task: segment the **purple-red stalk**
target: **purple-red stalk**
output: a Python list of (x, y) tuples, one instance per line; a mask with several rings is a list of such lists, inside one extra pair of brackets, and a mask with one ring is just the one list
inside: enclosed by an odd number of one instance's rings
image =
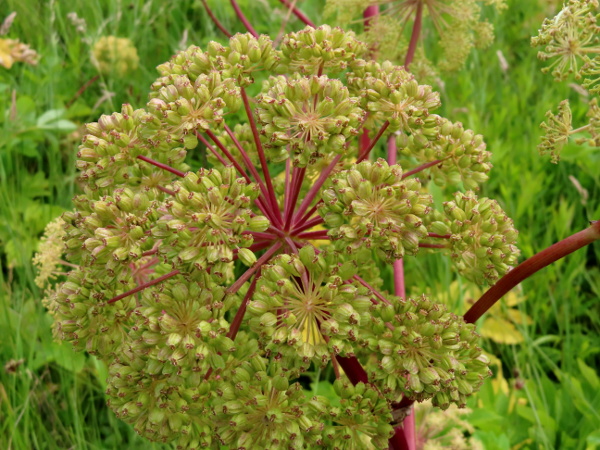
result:
[(72, 104), (94, 83), (100, 78), (100, 75), (95, 75), (83, 85), (82, 85), (72, 98), (66, 103), (65, 108), (69, 109)]
[(387, 299), (373, 287), (358, 275), (354, 275), (353, 278), (361, 284), (368, 289), (381, 301), (385, 304), (390, 304), (389, 300)]
[(237, 292), (245, 282), (271, 258), (282, 246), (282, 242), (277, 242), (268, 250), (255, 262), (253, 266), (246, 271), (238, 280), (228, 288), (226, 292), (229, 294), (233, 294)]
[(418, 246), (420, 248), (437, 248), (439, 249), (444, 248), (448, 248), (448, 246), (443, 244), (437, 244), (423, 243), (419, 243)]
[(450, 234), (442, 235), (434, 233), (428, 233), (428, 237), (435, 238), (447, 239), (451, 238), (452, 235)]
[[(221, 163), (225, 166), (230, 165), (202, 135), (197, 132), (196, 131), (196, 135), (201, 142), (217, 157)], [(240, 175), (242, 175), (247, 182), (251, 182), (250, 178), (239, 164), (233, 157), (230, 152), (226, 151), (224, 152), (230, 161), (236, 169)], [(273, 220), (270, 214), (270, 207), (268, 209), (260, 197), (254, 201), (255, 203), (262, 213), (266, 216), (273, 221)]]
[(117, 301), (127, 297), (143, 290), (149, 287), (153, 286), (162, 282), (174, 276), (179, 274), (180, 272), (179, 270), (175, 270), (164, 275), (153, 280), (148, 281), (148, 282), (138, 286), (137, 287), (119, 295), (113, 298), (106, 303), (110, 304), (114, 303)]
[(252, 235), (255, 238), (264, 239), (273, 241), (274, 240), (278, 238), (274, 235), (270, 233), (260, 232), (248, 231), (248, 233)]
[(369, 383), (368, 376), (366, 372), (360, 363), (355, 356), (349, 357), (344, 357), (337, 355), (336, 358), (340, 365), (343, 369), (349, 380), (355, 385), (361, 382), (367, 384)]
[[(252, 174), (257, 178), (257, 183), (261, 191), (261, 195), (256, 201), (257, 205), (264, 214), (268, 217), (270, 221), (282, 225), (278, 217), (273, 210), (266, 198), (266, 188), (259, 177), (257, 172)], [(206, 133), (213, 141), (231, 162), (238, 172), (244, 175), (247, 181), (251, 181), (240, 165), (235, 159), (214, 133), (206, 129)], [(256, 171), (256, 170), (250, 161), (248, 166)]]
[(363, 127), (359, 143), (359, 155), (361, 155), (365, 152), (367, 148), (369, 148), (370, 143), (369, 134), (369, 130)]
[[(380, 12), (379, 9), (379, 5), (371, 5), (366, 8), (363, 13), (364, 22), (363, 26), (365, 31), (368, 31), (371, 25), (371, 21), (374, 17), (378, 16)], [(376, 60), (377, 48), (377, 43), (373, 42), (370, 46), (369, 51), (369, 55), (371, 59)]]
[(140, 154), (137, 158), (169, 172), (174, 174), (180, 177), (184, 177), (185, 173), (178, 170), (166, 164), (161, 163), (145, 156), (141, 155)]
[(155, 257), (156, 258), (152, 258), (150, 261), (134, 270), (138, 271), (143, 270), (144, 270), (158, 263), (160, 260), (159, 258)]
[(278, 229), (271, 226), (266, 230), (278, 236), (279, 237), (285, 237), (286, 235), (284, 232)]
[(291, 172), (290, 174), (291, 165), (290, 158), (287, 158), (286, 161), (285, 173), (284, 194), (284, 204), (283, 208), (284, 212), (284, 218), (285, 216), (285, 211), (287, 211), (289, 206), (289, 201), (291, 185)]
[(271, 204), (281, 222), (283, 222), (280, 209), (276, 198), (274, 189), (268, 167), (263, 147), (259, 135), (254, 117), (252, 113), (248, 97), (244, 88), (242, 86), (241, 92), (246, 114), (247, 115), (252, 132), (257, 152), (260, 160), (261, 166), (267, 187)]
[[(216, 150), (208, 141), (204, 136), (197, 132), (195, 132), (198, 139), (208, 148), (211, 153), (225, 166), (230, 165)], [(230, 159), (230, 163), (235, 167), (239, 174), (243, 176), (247, 180), (245, 181), (251, 182), (250, 178), (239, 164), (233, 157), (230, 153), (227, 153), (228, 158)]]
[[(414, 411), (412, 409), (410, 414), (406, 416), (401, 425), (395, 427), (394, 434), (389, 443), (391, 448), (405, 448), (408, 450), (416, 450), (416, 427), (414, 415)], [(394, 286), (394, 292), (396, 296), (406, 300), (406, 290), (405, 283), (403, 259), (398, 259), (393, 262)], [(388, 139), (387, 144), (387, 161), (389, 165), (395, 165), (397, 162), (397, 146), (395, 136), (391, 135)], [(418, 244), (424, 246), (430, 244)]]
[(320, 176), (307, 193), (294, 216), (293, 222), (295, 225), (298, 223), (298, 219), (303, 215), (310, 205), (329, 176), (336, 166), (340, 159), (341, 159), (342, 155), (337, 155), (331, 162), (325, 170), (321, 172)]
[(247, 307), (247, 305), (255, 290), (256, 284), (258, 279), (260, 275), (260, 269), (259, 269), (250, 286), (231, 324), (230, 329), (226, 336), (232, 340), (235, 340), (236, 337), (244, 317)]
[(301, 219), (294, 223), (294, 228), (303, 224), (312, 217), (315, 212), (317, 211), (319, 202), (318, 204), (317, 202)]
[(356, 164), (360, 163), (368, 157), (370, 153), (390, 124), (387, 120), (382, 126), (379, 131), (375, 137), (370, 143), (366, 150), (360, 155), (356, 162)]
[(420, 35), (422, 25), (423, 5), (424, 2), (418, 2), (417, 5), (416, 13), (412, 31), (411, 38), (405, 59), (404, 67), (407, 70), (414, 57), (416, 50), (417, 45)]
[(294, 234), (297, 234), (303, 231), (311, 228), (317, 225), (324, 223), (324, 220), (319, 216), (317, 216), (305, 222), (304, 224), (293, 229)]
[(236, 14), (245, 27), (249, 33), (253, 35), (256, 38), (260, 37), (247, 19), (241, 10), (236, 0), (230, 0), (231, 3), (236, 13)]
[(273, 241), (269, 240), (270, 241), (265, 241), (261, 240), (257, 242), (254, 242), (248, 249), (254, 252), (267, 248), (273, 244)]
[(483, 295), (467, 312), (464, 317), (466, 323), (473, 323), (492, 307), (500, 298), (522, 281), (548, 265), (595, 241), (600, 239), (600, 221), (591, 221), (591, 226), (560, 241), (545, 249), (526, 260), (503, 276), (500, 280), (487, 291)]
[(207, 4), (206, 0), (202, 0), (203, 5), (207, 13), (211, 19), (219, 29), (222, 32), (229, 38), (231, 38), (232, 34), (226, 29), (216, 17), (212, 11)]
[(376, 16), (379, 15), (379, 5), (371, 5), (366, 8), (363, 13), (364, 22), (364, 26), (365, 32), (370, 27), (371, 23), (371, 19)]
[(292, 178), (292, 185), (290, 191), (290, 199), (288, 205), (288, 209), (285, 213), (285, 224), (284, 228), (286, 231), (289, 230), (291, 225), (293, 221), (294, 213), (294, 207), (296, 206), (298, 198), (304, 179), (306, 171), (306, 168), (298, 168), (293, 171)]
[(448, 157), (443, 159), (429, 162), (415, 168), (407, 172), (402, 175), (402, 179), (405, 179), (410, 176), (420, 172), (426, 169), (441, 163), (447, 159), (450, 157)]
[[(269, 193), (261, 177), (251, 159), (231, 129), (224, 123), (224, 128), (238, 150), (247, 168), (253, 176), (266, 200), (270, 199)], [(222, 151), (225, 147), (215, 134), (208, 130), (207, 133), (215, 143)], [(272, 209), (277, 209), (276, 204), (271, 206)], [(266, 202), (269, 204), (272, 202), (268, 201)]]
[(174, 196), (176, 193), (173, 191), (160, 185), (156, 185), (156, 188), (165, 193), (170, 194), (168, 195)]
[(300, 10), (286, 0), (279, 0), (281, 3), (289, 9), (291, 9), (292, 13), (301, 21), (308, 26), (313, 27), (311, 28), (316, 28), (315, 24)]
[(329, 232), (326, 230), (319, 230), (317, 231), (302, 233), (298, 234), (297, 237), (300, 238), (309, 240), (312, 239), (318, 240), (322, 240), (326, 239), (329, 240), (330, 238), (327, 233)]

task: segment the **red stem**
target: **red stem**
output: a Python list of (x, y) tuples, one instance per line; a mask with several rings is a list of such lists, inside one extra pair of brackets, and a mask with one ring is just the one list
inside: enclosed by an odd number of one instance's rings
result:
[(395, 433), (393, 437), (389, 441), (389, 446), (390, 450), (415, 450), (416, 446), (411, 447), (408, 440), (407, 433), (404, 427), (408, 419), (411, 417), (414, 425), (414, 413), (405, 418), (403, 425), (398, 426), (394, 429)]
[[(196, 132), (197, 137), (215, 156), (225, 166), (229, 165), (225, 160), (208, 141), (208, 140), (203, 137), (200, 133)], [(239, 163), (233, 159), (233, 156), (229, 153), (225, 155), (227, 155), (231, 162), (239, 173), (249, 182), (251, 181), (250, 177), (247, 175)]]
[(293, 234), (297, 234), (303, 231), (311, 228), (317, 225), (324, 223), (324, 220), (319, 216), (311, 219), (305, 222), (304, 224), (293, 229)]
[(211, 19), (215, 24), (228, 38), (232, 38), (232, 35), (221, 23), (216, 17), (212, 11), (208, 6), (206, 0), (202, 0), (202, 2), (207, 13)]
[(271, 240), (275, 240), (277, 237), (275, 235), (268, 233), (261, 232), (257, 232), (249, 231), (248, 233), (252, 235), (255, 239), (256, 238)]
[(390, 304), (389, 300), (387, 299), (373, 287), (363, 279), (357, 275), (354, 275), (353, 278), (354, 279), (371, 291), (376, 297), (384, 303), (386, 304)]
[(273, 209), (277, 212), (277, 215), (281, 222), (283, 222), (279, 206), (276, 198), (274, 189), (268, 167), (264, 151), (252, 112), (247, 94), (244, 88), (242, 86), (241, 91), (245, 109), (253, 135), (254, 140), (257, 152), (260, 160), (261, 166), (267, 187), (270, 201)]
[(180, 177), (184, 177), (185, 173), (178, 170), (168, 165), (159, 162), (145, 156), (141, 155), (140, 155), (136, 158), (149, 163), (155, 166), (165, 170), (174, 174)]
[[(258, 184), (261, 191), (267, 200), (270, 198), (266, 187), (263, 182), (261, 177), (246, 151), (243, 148), (241, 144), (231, 129), (224, 123), (224, 128), (238, 150), (246, 166), (255, 179)], [(209, 130), (206, 131), (209, 136), (216, 144), (222, 151), (225, 147), (220, 141), (216, 135)], [(277, 209), (276, 206), (271, 205), (271, 209)]]
[(69, 100), (65, 106), (66, 109), (70, 108), (71, 105), (95, 82), (99, 79), (100, 75), (95, 75), (83, 85), (82, 85), (72, 98)]
[(300, 10), (291, 4), (286, 0), (279, 0), (282, 4), (291, 9), (293, 14), (300, 20), (307, 25), (311, 27), (316, 28), (315, 24)]
[[(245, 172), (239, 163), (235, 160), (233, 156), (221, 142), (216, 135), (209, 130), (205, 132), (215, 143), (219, 148), (231, 162), (238, 172), (243, 175), (246, 181), (250, 182), (251, 180)], [(259, 188), (262, 187), (261, 192), (262, 196), (255, 200), (256, 203), (259, 208), (271, 222), (279, 223), (276, 216), (273, 212), (271, 207), (267, 208), (267, 203), (264, 194), (264, 185), (262, 185), (259, 177), (258, 180)], [(216, 154), (215, 150), (207, 142), (201, 135), (198, 135), (202, 142), (215, 154)], [(250, 166), (253, 167), (253, 166), (250, 162)]]
[(522, 281), (548, 265), (599, 239), (600, 239), (600, 221), (592, 221), (591, 226), (560, 241), (545, 249), (531, 257), (506, 274), (479, 299), (467, 312), (464, 317), (466, 323), (473, 323), (477, 320), (486, 312), (504, 295)]
[(426, 169), (441, 163), (447, 159), (449, 158), (444, 158), (444, 159), (432, 161), (424, 164), (413, 169), (407, 172), (402, 175), (402, 179), (404, 179), (410, 176), (420, 172)]
[(152, 286), (160, 283), (180, 273), (178, 269), (168, 273), (160, 277), (142, 284), (131, 290), (117, 296), (108, 301), (107, 303), (110, 304), (134, 294), (142, 290)]
[(428, 233), (428, 237), (434, 238), (438, 238), (447, 239), (451, 238), (451, 234), (441, 235), (434, 233)]
[(344, 357), (337, 355), (336, 358), (340, 365), (343, 369), (349, 380), (355, 385), (361, 382), (367, 384), (369, 383), (368, 376), (366, 372), (360, 363), (355, 356), (348, 357)]
[(247, 305), (254, 292), (257, 281), (260, 275), (260, 270), (259, 270), (253, 280), (232, 322), (231, 323), (230, 329), (227, 335), (231, 340), (235, 340), (236, 337), (244, 317), (247, 307)]
[(233, 294), (238, 291), (241, 287), (252, 275), (254, 273), (261, 268), (262, 265), (271, 258), (282, 245), (282, 242), (277, 242), (258, 259), (253, 266), (246, 271), (234, 284), (227, 289), (227, 294)]
[(444, 248), (448, 248), (446, 245), (442, 244), (437, 244), (423, 243), (419, 243), (418, 246), (420, 248), (437, 248), (439, 249)]
[(319, 231), (308, 232), (297, 235), (298, 238), (310, 240), (311, 239), (321, 240), (322, 239), (329, 239), (331, 238), (327, 235), (328, 231), (324, 230), (317, 230)]
[(262, 241), (254, 242), (249, 248), (248, 246), (249, 250), (250, 250), (254, 252), (262, 250), (270, 246), (274, 242), (270, 241), (264, 241), (260, 240)]
[(295, 228), (303, 224), (308, 220), (310, 219), (313, 214), (317, 211), (319, 202), (317, 203), (298, 221), (294, 224)]
[(370, 143), (369, 136), (369, 130), (363, 127), (363, 130), (360, 139), (360, 143), (359, 154), (361, 155), (365, 152), (367, 148), (369, 148)]
[(148, 262), (145, 264), (141, 266), (136, 269), (137, 271), (144, 270), (158, 263), (160, 260), (160, 259), (156, 257), (154, 258), (153, 258)]
[(169, 189), (159, 185), (156, 185), (156, 188), (163, 192), (164, 192), (170, 195), (175, 196), (176, 193), (173, 191)]
[[(412, 450), (416, 450), (416, 427), (414, 415), (414, 411), (410, 411), (413, 412), (406, 417), (400, 426), (395, 427), (395, 431), (394, 435), (389, 441), (390, 448)], [(393, 262), (394, 283), (394, 292), (396, 296), (405, 299), (406, 297), (406, 291), (403, 259), (398, 259)], [(395, 165), (397, 162), (397, 148), (395, 136), (391, 135), (388, 139), (387, 145), (388, 149), (387, 161), (389, 165)], [(431, 245), (435, 244), (419, 244), (419, 246)]]
[(376, 16), (379, 15), (379, 5), (371, 5), (373, 6), (369, 6), (364, 10), (363, 14), (364, 22), (364, 28), (366, 32), (370, 26), (371, 19)]
[(292, 186), (290, 192), (290, 199), (288, 205), (288, 209), (285, 213), (285, 231), (289, 230), (295, 216), (294, 213), (294, 207), (296, 206), (298, 198), (306, 172), (306, 168), (300, 168), (293, 171), (292, 182)]
[(342, 155), (337, 155), (328, 166), (321, 174), (317, 180), (307, 193), (294, 216), (293, 224), (297, 224), (299, 219), (306, 211), (324, 183), (336, 166), (340, 159), (341, 159)]
[(367, 158), (369, 154), (390, 124), (387, 120), (382, 126), (378, 133), (375, 137), (370, 143), (367, 149), (361, 154), (356, 162), (356, 164), (357, 164), (361, 162)]
[(256, 38), (260, 37), (259, 36), (247, 19), (239, 7), (239, 6), (236, 1), (237, 0), (230, 0), (233, 7), (238, 17), (250, 34), (251, 34)]
[(408, 50), (406, 56), (404, 65), (406, 70), (407, 70), (414, 57), (422, 26), (423, 2), (417, 2), (417, 8), (410, 41)]

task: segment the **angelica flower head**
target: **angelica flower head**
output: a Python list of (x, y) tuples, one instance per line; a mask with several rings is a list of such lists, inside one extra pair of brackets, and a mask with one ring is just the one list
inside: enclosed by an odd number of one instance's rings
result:
[[(492, 281), (515, 262), (514, 231), (499, 209), (489, 202), (478, 207), (470, 192), (445, 209), (453, 217), (463, 210), (460, 225), (435, 209), (426, 184), (428, 167), (436, 182), (454, 190), (464, 185), (476, 189), (491, 168), (482, 138), (432, 113), (440, 105), (439, 95), (392, 62), (378, 63), (361, 58), (366, 47), (351, 34), (328, 26), (287, 34), (278, 50), (267, 36), (235, 35), (227, 46), (211, 42), (205, 50), (192, 46), (162, 65), (145, 109), (128, 106), (89, 125), (78, 154), (83, 194), (74, 197), (75, 210), (65, 214), (65, 254), (76, 267), (49, 300), (56, 337), (101, 357), (109, 366), (108, 395), (110, 408), (147, 438), (187, 448), (207, 446), (303, 448), (318, 445), (343, 448), (355, 441), (380, 449), (391, 435), (391, 406), (403, 396), (410, 400), (433, 398), (437, 405), (460, 404), (479, 387), (488, 373), (472, 328), (428, 299), (405, 301), (382, 291), (381, 266), (408, 255), (418, 255), (420, 247), (450, 251), (460, 271), (481, 281)], [(339, 402), (306, 396), (298, 379), (305, 371), (330, 364), (334, 367)], [(397, 143), (396, 131), (408, 141), (397, 150), (408, 163), (388, 163), (383, 158), (382, 142)], [(506, 234), (508, 241), (472, 241), (472, 227), (488, 236)], [(368, 375), (368, 382), (351, 384), (358, 366)], [(209, 162), (209, 167), (197, 167), (187, 152)]]

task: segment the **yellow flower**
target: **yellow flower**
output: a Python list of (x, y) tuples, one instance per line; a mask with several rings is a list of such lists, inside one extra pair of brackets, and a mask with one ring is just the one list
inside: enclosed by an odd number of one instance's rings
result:
[(119, 76), (123, 76), (137, 69), (139, 60), (136, 48), (131, 40), (126, 38), (120, 38), (113, 36), (103, 36), (97, 41), (92, 50), (92, 61), (102, 75), (106, 75), (114, 73)]
[(32, 65), (36, 65), (38, 61), (39, 56), (36, 51), (32, 49), (27, 45), (22, 43), (16, 39), (4, 39), (0, 38), (0, 65), (4, 66), (6, 69), (10, 69), (15, 62), (23, 62)]

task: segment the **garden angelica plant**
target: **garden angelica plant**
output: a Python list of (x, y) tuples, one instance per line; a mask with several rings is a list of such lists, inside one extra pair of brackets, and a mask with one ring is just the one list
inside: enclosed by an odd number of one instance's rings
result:
[[(405, 298), (384, 291), (378, 267), (423, 251), (447, 253), (463, 276), (479, 283), (495, 283), (501, 291), (549, 262), (507, 272), (517, 262), (516, 229), (496, 201), (475, 194), (492, 169), (482, 136), (434, 113), (440, 96), (400, 66), (368, 60), (368, 47), (349, 32), (324, 26), (287, 34), (277, 48), (267, 36), (233, 35), (227, 46), (212, 42), (204, 49), (192, 46), (161, 66), (145, 110), (128, 106), (89, 125), (78, 154), (83, 194), (74, 197), (75, 211), (63, 215), (68, 262), (77, 267), (47, 300), (57, 337), (104, 360), (109, 368), (107, 399), (116, 414), (150, 440), (172, 443), (179, 448), (313, 448), (403, 448), (402, 433), (394, 430), (413, 401), (432, 400), (435, 406), (463, 405), (490, 373), (472, 322), (502, 295), (491, 293), (463, 319), (428, 297)], [(307, 396), (297, 379), (309, 369), (333, 366), (337, 403), (323, 396)], [(449, 193), (442, 209), (435, 211), (424, 173)], [(208, 167), (191, 167), (186, 154), (206, 151)], [(587, 244), (599, 234), (595, 228), (584, 236)], [(389, 160), (377, 157), (384, 143)]]
[[(146, 438), (192, 448), (226, 445), (238, 448), (298, 448), (320, 446), (331, 448), (383, 448), (393, 434), (392, 421), (402, 419), (400, 403), (431, 398), (436, 406), (462, 405), (490, 373), (473, 326), (427, 297), (398, 298), (382, 290), (377, 261), (389, 263), (424, 248), (450, 254), (462, 274), (477, 281), (498, 279), (516, 262), (516, 230), (496, 202), (469, 191), (451, 196), (442, 211), (434, 211), (431, 196), (416, 176), (427, 168), (438, 183), (461, 184), (473, 189), (488, 178), (489, 156), (481, 137), (433, 113), (440, 103), (438, 95), (399, 66), (362, 59), (368, 49), (350, 33), (326, 26), (287, 34), (277, 50), (267, 36), (234, 35), (226, 47), (211, 41), (206, 50), (192, 46), (161, 66), (145, 110), (124, 105), (122, 110), (89, 125), (78, 154), (83, 194), (74, 197), (75, 211), (64, 215), (68, 261), (79, 266), (47, 301), (57, 337), (104, 360), (109, 365), (108, 405)], [(297, 379), (310, 368), (330, 365), (334, 367), (339, 405), (321, 396), (307, 397)], [(379, 141), (399, 142), (405, 164), (390, 164), (380, 158), (369, 159)], [(186, 163), (186, 153), (208, 150), (210, 167), (192, 169)], [(364, 129), (374, 130), (367, 143), (359, 138)], [(258, 73), (268, 73), (261, 86), (254, 82)]]

